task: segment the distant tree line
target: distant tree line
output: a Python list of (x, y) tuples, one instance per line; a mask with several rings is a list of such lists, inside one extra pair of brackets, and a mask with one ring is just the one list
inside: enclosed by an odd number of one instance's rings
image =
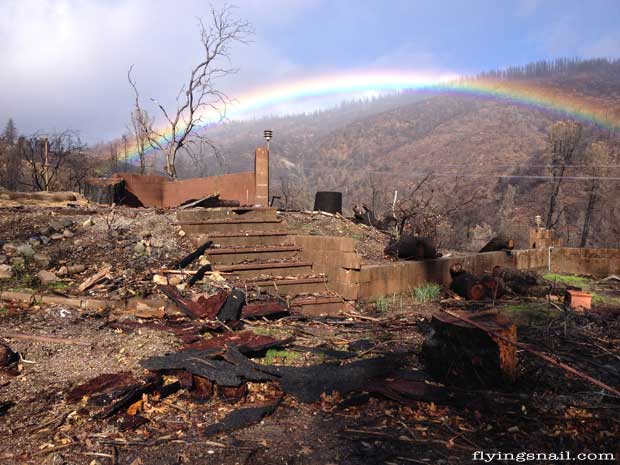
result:
[(604, 58), (584, 59), (576, 58), (560, 58), (553, 60), (543, 60), (530, 63), (520, 66), (513, 66), (503, 69), (487, 71), (479, 74), (475, 77), (479, 79), (510, 80), (531, 79), (585, 72), (609, 73), (610, 76), (616, 75), (616, 79), (620, 74), (620, 59), (608, 59)]

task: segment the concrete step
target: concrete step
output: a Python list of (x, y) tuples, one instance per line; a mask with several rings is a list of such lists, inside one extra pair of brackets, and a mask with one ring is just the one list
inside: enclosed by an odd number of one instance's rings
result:
[(185, 222), (200, 221), (222, 219), (235, 219), (258, 220), (270, 221), (277, 219), (277, 210), (274, 208), (250, 207), (223, 207), (219, 208), (200, 208), (181, 210), (177, 211), (177, 220), (180, 222)]
[(327, 296), (301, 296), (288, 302), (291, 309), (299, 312), (304, 315), (315, 316), (324, 315), (331, 316), (335, 316), (354, 309), (353, 305), (339, 297)]
[(228, 233), (214, 232), (207, 234), (191, 235), (190, 238), (193, 244), (197, 247), (204, 243), (208, 240), (212, 240), (216, 245), (227, 246), (262, 246), (293, 245), (294, 241), (290, 234), (286, 231), (280, 230), (272, 231), (252, 231)]
[(300, 276), (310, 275), (312, 271), (312, 262), (306, 262), (298, 261), (286, 262), (262, 263), (261, 262), (246, 264), (222, 265), (215, 265), (213, 270), (229, 273), (243, 279), (266, 277), (277, 277)]
[(281, 230), (281, 220), (270, 220), (234, 219), (230, 220), (224, 219), (215, 219), (213, 220), (189, 221), (181, 221), (177, 222), (188, 235), (208, 234), (216, 232), (231, 233), (236, 233), (254, 231), (277, 231)]
[(299, 294), (305, 294), (322, 293), (326, 292), (327, 280), (326, 276), (314, 276), (312, 277), (297, 277), (293, 279), (261, 279), (249, 281), (245, 281), (238, 287), (246, 287), (250, 289), (282, 296), (295, 296)]
[(297, 255), (301, 248), (292, 246), (243, 246), (207, 249), (207, 254), (208, 258), (213, 265), (228, 265), (239, 264), (245, 262), (260, 261), (265, 262), (275, 260), (284, 260), (291, 259)]

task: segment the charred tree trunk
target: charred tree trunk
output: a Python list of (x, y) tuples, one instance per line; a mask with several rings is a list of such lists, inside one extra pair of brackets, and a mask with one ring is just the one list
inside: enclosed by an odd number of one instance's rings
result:
[(580, 243), (580, 247), (586, 247), (591, 225), (593, 211), (597, 201), (599, 183), (596, 179), (592, 180), (592, 181), (584, 222)]

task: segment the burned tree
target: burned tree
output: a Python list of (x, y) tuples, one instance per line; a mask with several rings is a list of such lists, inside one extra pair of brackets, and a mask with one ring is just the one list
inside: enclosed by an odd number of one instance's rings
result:
[(140, 132), (144, 133), (152, 146), (165, 154), (165, 171), (172, 179), (177, 179), (176, 160), (180, 150), (185, 147), (189, 147), (196, 138), (195, 129), (205, 122), (209, 111), (219, 115), (220, 120), (224, 118), (229, 99), (224, 93), (216, 88), (216, 82), (223, 77), (235, 72), (228, 64), (230, 57), (230, 47), (235, 42), (245, 42), (247, 37), (252, 32), (248, 22), (233, 19), (231, 7), (225, 7), (220, 10), (211, 9), (211, 23), (208, 28), (200, 19), (199, 24), (202, 44), (204, 51), (201, 61), (193, 68), (186, 83), (182, 85), (177, 95), (175, 108), (167, 108), (155, 99), (151, 99), (160, 111), (165, 121), (165, 125), (160, 131), (153, 128), (142, 109), (137, 85), (131, 74), (133, 66), (128, 70), (128, 80), (134, 91), (135, 97), (135, 111), (139, 114), (138, 122), (141, 127)]
[(44, 191), (51, 190), (53, 186), (57, 184), (62, 170), (72, 157), (80, 157), (83, 152), (84, 147), (79, 138), (68, 131), (46, 137), (32, 136), (28, 138), (20, 137), (17, 143), (17, 149), (21, 159), (25, 161), (29, 169), (31, 178), (30, 186), (33, 190)]
[(588, 199), (580, 243), (580, 247), (585, 247), (587, 243), (591, 227), (594, 210), (601, 197), (601, 177), (605, 176), (607, 172), (607, 167), (609, 164), (609, 147), (605, 142), (599, 141), (589, 145), (585, 153), (585, 158), (586, 162), (589, 166), (589, 170), (592, 177), (589, 182), (588, 193)]
[(563, 182), (566, 169), (577, 155), (581, 145), (583, 128), (581, 124), (570, 121), (561, 121), (553, 124), (550, 129), (547, 141), (547, 149), (551, 157), (551, 165), (552, 185), (547, 212), (545, 227), (549, 229), (553, 228), (557, 223), (562, 213), (562, 209), (558, 212), (560, 188)]

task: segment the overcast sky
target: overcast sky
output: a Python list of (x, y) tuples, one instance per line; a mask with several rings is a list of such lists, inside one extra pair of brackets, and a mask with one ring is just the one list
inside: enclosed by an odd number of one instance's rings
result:
[[(620, 57), (620, 0), (237, 0), (236, 16), (251, 22), (255, 31), (252, 43), (235, 47), (231, 59), (240, 72), (222, 82), (220, 87), (232, 97), (251, 90), (304, 77), (382, 69), (464, 74), (562, 56), (599, 57)], [(209, 2), (201, 0), (0, 0), (0, 125), (12, 116), (20, 133), (74, 129), (90, 142), (120, 136), (126, 129), (133, 98), (126, 77), (128, 67), (134, 63), (135, 75), (143, 95), (167, 101), (174, 96), (201, 52), (196, 17), (209, 17)]]

